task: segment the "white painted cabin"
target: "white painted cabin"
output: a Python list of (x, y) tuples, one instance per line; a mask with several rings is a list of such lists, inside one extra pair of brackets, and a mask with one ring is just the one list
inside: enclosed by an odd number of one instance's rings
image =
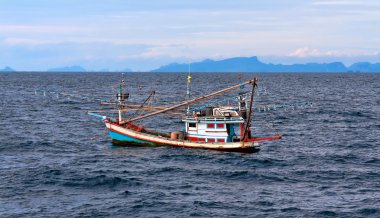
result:
[(185, 131), (186, 139), (197, 142), (221, 143), (230, 142), (240, 141), (243, 129), (244, 119), (232, 108), (213, 108), (212, 114), (205, 115), (194, 113), (193, 116), (189, 116), (182, 120), (185, 124)]

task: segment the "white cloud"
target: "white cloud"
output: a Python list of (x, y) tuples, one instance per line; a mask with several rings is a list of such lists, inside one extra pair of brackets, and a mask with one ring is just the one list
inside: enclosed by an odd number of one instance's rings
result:
[(293, 57), (303, 58), (310, 57), (321, 57), (325, 56), (336, 57), (340, 57), (359, 56), (374, 56), (379, 54), (379, 52), (375, 51), (353, 51), (347, 52), (332, 50), (326, 51), (322, 51), (318, 49), (306, 47), (302, 47), (304, 48), (299, 48), (289, 54), (288, 55), (288, 56)]
[(146, 59), (153, 58), (160, 58), (164, 57), (169, 58), (175, 58), (187, 56), (186, 55), (188, 52), (189, 54), (187, 46), (182, 44), (168, 44), (166, 45), (155, 45), (148, 48), (140, 53), (138, 53), (127, 55), (122, 55), (117, 58), (123, 59), (140, 58)]
[(340, 53), (336, 51), (321, 52), (321, 51), (317, 49), (313, 49), (308, 47), (302, 47), (304, 48), (299, 48), (289, 54), (288, 56), (295, 57), (308, 57), (313, 56), (315, 57), (327, 55), (331, 55), (335, 54), (335, 56), (340, 55)]
[(317, 0), (313, 2), (312, 5), (323, 6), (378, 6), (376, 7), (380, 6), (380, 4), (378, 1), (374, 1), (368, 0), (367, 1), (363, 0)]
[(311, 4), (316, 5), (338, 5), (336, 6), (341, 5), (358, 5), (362, 4), (362, 1), (350, 0), (318, 0), (314, 2)]
[(39, 39), (21, 38), (7, 38), (3, 40), (3, 42), (4, 44), (10, 46), (32, 46), (47, 45), (58, 44), (61, 42), (58, 40), (47, 40)]
[(40, 34), (50, 34), (75, 33), (81, 33), (89, 31), (89, 28), (85, 27), (68, 26), (58, 25), (52, 26), (54, 25), (4, 25), (0, 24), (0, 33), (13, 34), (17, 33), (18, 34), (31, 34), (35, 33)]

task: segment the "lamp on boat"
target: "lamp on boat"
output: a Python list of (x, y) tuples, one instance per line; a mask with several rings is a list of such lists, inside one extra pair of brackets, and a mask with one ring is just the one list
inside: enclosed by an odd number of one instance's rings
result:
[(118, 101), (123, 101), (128, 99), (129, 97), (129, 93), (118, 93), (117, 92), (116, 97)]

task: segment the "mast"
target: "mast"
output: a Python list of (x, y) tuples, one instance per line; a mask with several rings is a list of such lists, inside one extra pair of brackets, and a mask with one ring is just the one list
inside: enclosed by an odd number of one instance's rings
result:
[(191, 100), (185, 101), (179, 104), (154, 112), (141, 116), (134, 118), (128, 121), (130, 122), (138, 120), (152, 116), (165, 112), (171, 110), (187, 105), (191, 103), (197, 102), (216, 95), (232, 90), (241, 87), (239, 86), (255, 83), (256, 79), (256, 77), (254, 80), (250, 80), (245, 82), (242, 84), (240, 84), (226, 88), (216, 92), (203, 96), (196, 98)]
[(116, 98), (118, 102), (118, 117), (119, 123), (123, 121), (122, 112), (123, 114), (124, 107), (124, 103), (123, 105), (124, 100), (128, 99), (129, 95), (129, 93), (123, 93), (123, 87), (125, 86), (124, 73), (122, 73), (122, 80), (119, 86), (119, 93), (116, 94)]
[[(118, 113), (119, 115), (119, 122), (122, 122), (122, 107), (121, 109), (122, 105), (121, 107), (122, 102), (122, 98), (118, 99), (119, 101)], [(122, 96), (122, 84), (120, 84), (119, 91), (119, 95)]]
[(243, 138), (242, 141), (244, 142), (250, 127), (251, 118), (252, 112), (253, 102), (253, 98), (257, 80), (255, 77), (252, 84), (251, 100), (250, 98), (250, 100), (249, 113), (247, 117), (246, 125)]
[[(190, 84), (191, 80), (190, 69), (190, 63), (189, 65), (188, 71), (187, 82), (187, 97), (189, 101), (190, 99)], [(189, 114), (190, 108), (190, 104), (188, 104), (187, 110), (187, 114)]]

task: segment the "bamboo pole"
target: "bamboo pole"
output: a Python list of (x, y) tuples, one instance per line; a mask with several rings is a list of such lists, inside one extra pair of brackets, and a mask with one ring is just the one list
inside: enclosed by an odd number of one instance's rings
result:
[[(132, 111), (139, 110), (139, 109), (123, 109), (119, 110), (115, 109), (112, 109), (108, 110), (99, 110), (89, 111), (90, 114), (90, 112), (97, 113), (113, 112), (124, 111), (122, 112), (128, 111)], [(165, 111), (167, 112), (162, 112), (165, 113), (167, 115), (172, 115), (181, 116), (185, 115), (183, 113), (179, 112)], [(154, 109), (147, 109), (144, 108), (140, 109), (140, 110), (147, 112), (153, 112), (158, 110)]]
[(184, 106), (188, 104), (203, 100), (204, 99), (220, 94), (234, 89), (238, 88), (243, 85), (252, 84), (255, 80), (256, 82), (256, 77), (254, 80), (250, 80), (240, 84), (227, 88), (221, 90), (207, 95), (196, 98), (191, 100), (185, 101), (179, 104), (154, 112), (141, 116), (131, 119), (128, 121), (130, 122), (138, 120), (152, 116), (171, 110), (175, 109), (179, 107)]
[[(168, 107), (160, 106), (143, 106), (143, 108), (161, 109), (165, 109)], [(128, 108), (132, 109), (134, 108), (141, 107), (141, 105), (124, 104), (123, 104), (121, 104)], [(99, 104), (104, 105), (117, 105), (117, 103), (102, 102)], [(187, 109), (184, 108), (181, 108), (177, 110), (183, 110), (183, 111)]]

